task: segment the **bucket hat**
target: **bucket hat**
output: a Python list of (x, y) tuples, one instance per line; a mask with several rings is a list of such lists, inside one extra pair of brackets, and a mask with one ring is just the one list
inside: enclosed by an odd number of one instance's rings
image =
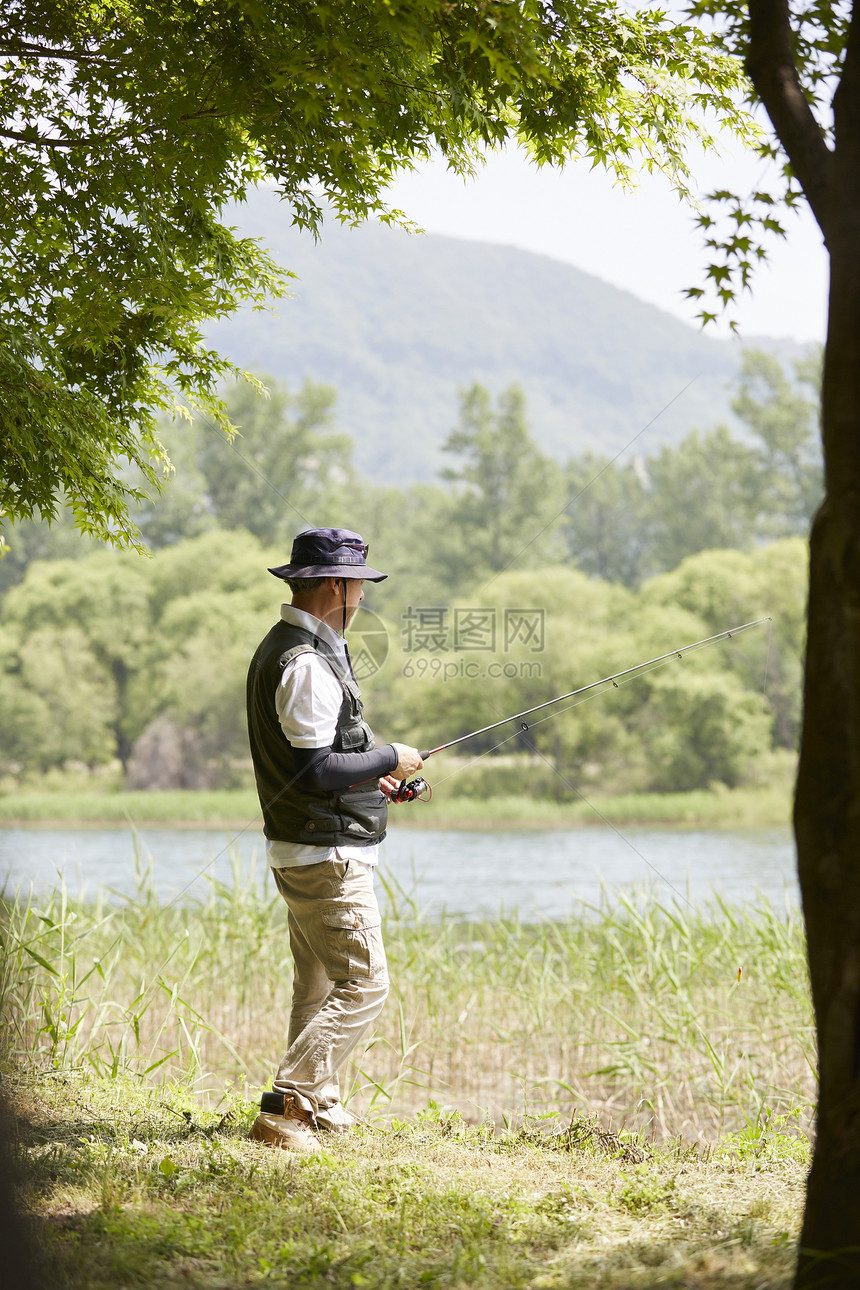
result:
[(290, 563), (267, 570), (281, 580), (322, 577), (354, 578), (377, 582), (384, 580), (388, 575), (366, 566), (366, 558), (369, 548), (360, 535), (348, 530), (332, 528), (308, 529), (297, 535), (293, 541)]

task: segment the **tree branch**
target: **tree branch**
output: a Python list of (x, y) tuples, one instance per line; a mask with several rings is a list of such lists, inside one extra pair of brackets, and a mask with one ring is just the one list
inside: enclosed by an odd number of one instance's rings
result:
[(834, 120), (834, 133), (841, 163), (856, 167), (860, 148), (860, 6), (855, 4), (849, 26), (841, 77), (833, 98)]
[(745, 62), (746, 70), (762, 102), (826, 240), (829, 218), (830, 178), (833, 158), (801, 85), (794, 56), (787, 0), (749, 0), (750, 29), (749, 48)]
[(0, 127), (0, 138), (6, 138), (13, 139), (30, 144), (47, 147), (58, 147), (71, 148), (88, 144), (92, 141), (88, 139), (64, 139), (38, 135), (35, 131), (23, 132)]
[(30, 42), (19, 40), (0, 40), (0, 54), (8, 54), (14, 56), (18, 56), (79, 61), (90, 61), (115, 63), (116, 59), (111, 58), (100, 52), (54, 48)]

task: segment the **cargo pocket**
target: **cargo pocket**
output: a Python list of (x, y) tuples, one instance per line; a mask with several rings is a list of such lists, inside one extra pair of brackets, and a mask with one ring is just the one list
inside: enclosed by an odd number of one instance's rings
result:
[(324, 911), (322, 915), (323, 935), (326, 949), (325, 968), (331, 979), (373, 979), (385, 973), (385, 958), (381, 929), (381, 916), (378, 911), (356, 908)]

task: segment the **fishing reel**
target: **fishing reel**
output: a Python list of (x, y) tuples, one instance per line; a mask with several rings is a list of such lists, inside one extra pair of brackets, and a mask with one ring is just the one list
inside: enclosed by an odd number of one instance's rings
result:
[(392, 792), (390, 799), (391, 803), (418, 801), (429, 802), (432, 796), (432, 789), (428, 782), (421, 776), (409, 781), (405, 780), (401, 781), (396, 791)]

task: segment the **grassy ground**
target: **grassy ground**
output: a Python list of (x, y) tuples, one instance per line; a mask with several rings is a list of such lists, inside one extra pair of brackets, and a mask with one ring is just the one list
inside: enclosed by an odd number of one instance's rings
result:
[(394, 988), (373, 1039), (357, 1051), (343, 1091), (365, 1124), (346, 1138), (328, 1139), (322, 1157), (304, 1161), (248, 1142), (247, 1129), (283, 1045), (291, 973), (284, 906), (264, 895), (253, 875), (237, 872), (233, 886), (211, 884), (207, 901), (162, 906), (143, 874), (137, 894), (121, 905), (70, 900), (63, 891), (3, 906), (0, 981), (5, 1087), (15, 1101), (25, 1198), (50, 1287), (191, 1287), (220, 1290), (239, 1285), (485, 1288), (760, 1290), (789, 1286), (807, 1159), (816, 1054), (799, 916), (757, 909), (662, 907), (644, 897), (554, 923), (423, 921), (403, 893), (391, 892), (385, 930)]
[[(392, 809), (393, 828), (472, 828), (489, 829), (505, 827), (567, 828), (601, 823), (601, 816), (616, 824), (671, 824), (728, 828), (785, 825), (790, 819), (790, 788), (782, 786), (668, 794), (633, 794), (606, 798), (589, 792), (587, 801), (560, 802), (527, 796), (476, 798), (450, 797), (440, 790), (429, 804), (401, 804)], [(154, 825), (161, 824), (240, 829), (258, 817), (259, 807), (254, 790), (218, 791), (158, 791), (144, 792), (42, 791), (33, 789), (0, 795), (0, 824), (49, 824), (65, 823)]]
[(775, 1290), (789, 1287), (807, 1157), (807, 1144), (773, 1130), (726, 1140), (717, 1149), (701, 1150), (679, 1141), (659, 1149), (625, 1135), (598, 1134), (588, 1121), (530, 1124), (500, 1134), (432, 1109), (411, 1123), (378, 1120), (327, 1143), (320, 1157), (301, 1159), (247, 1141), (253, 1108), (234, 1095), (208, 1113), (176, 1086), (149, 1091), (132, 1081), (60, 1073), (17, 1082), (19, 1157), (26, 1172), (25, 1194), (47, 1285), (102, 1290), (119, 1286), (225, 1289), (241, 1286), (389, 1289), (480, 1287), (484, 1290), (641, 1290), (656, 1286), (692, 1290)]

